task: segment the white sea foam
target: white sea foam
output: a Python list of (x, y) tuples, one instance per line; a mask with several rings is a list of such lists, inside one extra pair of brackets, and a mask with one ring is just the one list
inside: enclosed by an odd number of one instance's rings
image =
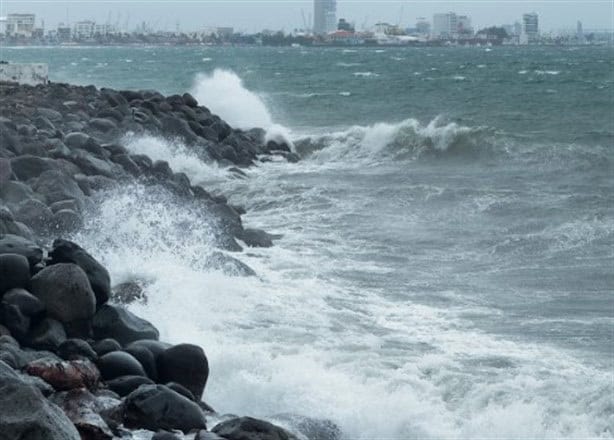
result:
[(554, 75), (552, 76), (558, 75), (562, 72), (554, 70), (535, 70), (534, 73), (536, 73), (538, 75)]
[(380, 75), (377, 73), (368, 71), (366, 72), (354, 72), (353, 75), (359, 77), (367, 77), (365, 78), (372, 77), (377, 77)]

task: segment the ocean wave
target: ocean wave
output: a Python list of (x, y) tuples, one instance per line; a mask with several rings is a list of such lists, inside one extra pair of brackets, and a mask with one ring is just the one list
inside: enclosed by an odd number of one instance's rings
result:
[(368, 71), (366, 72), (354, 72), (353, 75), (357, 77), (366, 77), (364, 78), (372, 77), (376, 77), (381, 76), (377, 73)]
[(459, 125), (455, 123), (443, 123), (441, 118), (436, 118), (429, 123), (425, 125), (415, 119), (407, 119), (397, 124), (385, 123), (380, 123), (369, 126), (355, 126), (343, 131), (321, 136), (310, 136), (295, 140), (296, 151), (301, 155), (318, 160), (372, 159), (391, 158), (395, 159), (409, 158), (414, 159), (421, 156), (431, 154), (439, 155), (446, 154), (473, 155), (489, 150), (488, 138), (492, 131), (484, 127), (468, 127)]

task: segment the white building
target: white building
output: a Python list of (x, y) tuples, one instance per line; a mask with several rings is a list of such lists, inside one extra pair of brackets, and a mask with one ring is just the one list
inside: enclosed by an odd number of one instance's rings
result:
[(96, 29), (96, 25), (94, 21), (84, 20), (86, 21), (80, 21), (76, 23), (73, 28), (73, 32), (72, 33), (75, 38), (80, 39), (85, 39), (92, 38)]
[(523, 13), (522, 32), (520, 40), (521, 44), (528, 44), (533, 43), (537, 41), (539, 36), (539, 23), (538, 14), (534, 13), (528, 13), (524, 14)]
[(94, 29), (94, 35), (98, 35), (103, 36), (111, 35), (115, 33), (115, 30), (113, 25), (106, 23), (108, 24), (95, 24)]
[(336, 0), (314, 0), (314, 26), (313, 30), (315, 35), (324, 35), (335, 31), (337, 26), (336, 11)]
[(8, 14), (6, 18), (6, 34), (9, 36), (15, 37), (19, 36), (29, 38), (31, 37), (35, 27), (35, 14)]
[(442, 13), (434, 14), (433, 19), (433, 35), (435, 38), (439, 38), (443, 39), (448, 38), (456, 38), (458, 35), (458, 19), (457, 15), (453, 12), (446, 13)]

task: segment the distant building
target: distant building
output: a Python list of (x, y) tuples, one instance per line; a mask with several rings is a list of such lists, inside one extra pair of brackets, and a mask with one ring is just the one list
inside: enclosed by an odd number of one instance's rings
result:
[(521, 44), (528, 44), (533, 43), (537, 41), (539, 36), (539, 21), (538, 14), (534, 13), (527, 13), (523, 14), (523, 18), (521, 40)]
[(337, 26), (337, 30), (339, 31), (343, 31), (354, 32), (355, 30), (353, 25), (345, 20), (344, 18), (340, 18), (338, 23)]
[(60, 23), (57, 28), (56, 33), (57, 39), (60, 41), (69, 41), (71, 38), (72, 33), (71, 30), (70, 26)]
[(234, 28), (232, 27), (217, 27), (216, 30), (216, 35), (220, 38), (227, 38), (231, 37), (234, 33)]
[(467, 16), (457, 16), (457, 35), (465, 37), (469, 37), (473, 36), (474, 32), (471, 22), (471, 19)]
[(427, 20), (423, 18), (419, 18), (416, 23), (415, 28), (417, 34), (425, 36), (430, 34), (431, 30), (431, 25)]
[(35, 27), (35, 14), (8, 14), (6, 18), (6, 35), (13, 37), (22, 37), (31, 38)]
[(5, 17), (0, 17), (0, 35), (5, 35), (6, 31), (6, 26), (7, 18)]
[(581, 21), (577, 21), (577, 24), (576, 37), (579, 43), (585, 43), (585, 39), (582, 22)]
[(113, 35), (115, 32), (114, 26), (110, 24), (106, 23), (108, 24), (95, 24), (94, 29), (94, 35), (104, 36)]
[(456, 38), (458, 34), (458, 19), (457, 15), (453, 12), (449, 12), (447, 13), (442, 13), (434, 14), (433, 19), (433, 37), (443, 39), (450, 38)]
[(79, 39), (88, 39), (93, 37), (94, 35), (96, 25), (94, 21), (87, 20), (83, 21), (80, 21), (74, 24), (73, 33), (74, 38)]
[(335, 31), (336, 27), (336, 0), (314, 0), (314, 34), (319, 35), (324, 35)]

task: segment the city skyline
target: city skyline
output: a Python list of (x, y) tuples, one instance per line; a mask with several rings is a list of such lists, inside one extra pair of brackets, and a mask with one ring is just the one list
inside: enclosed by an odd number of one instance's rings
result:
[[(130, 30), (145, 22), (155, 28), (170, 30), (180, 29), (194, 31), (207, 27), (222, 26), (231, 26), (240, 32), (253, 32), (265, 29), (291, 31), (299, 28), (314, 27), (314, 1), (266, 1), (248, 0), (224, 2), (217, 0), (141, 1), (118, 2), (114, 0), (55, 1), (28, 1), (2, 0), (0, 10), (0, 15), (22, 12), (29, 12), (37, 15), (37, 21), (45, 20), (45, 27), (55, 27), (61, 23), (91, 20), (101, 23), (116, 23)], [(345, 18), (359, 29), (373, 26), (380, 21), (386, 21), (404, 26), (413, 26), (421, 16), (432, 21), (433, 15), (450, 11), (470, 16), (475, 29), (492, 25), (511, 24), (522, 20), (523, 13), (536, 12), (540, 17), (540, 29), (544, 32), (575, 28), (577, 21), (582, 21), (587, 29), (613, 29), (613, 6), (610, 2), (597, 0), (582, 2), (558, 0), (536, 2), (518, 1), (474, 1), (470, 2), (448, 1), (350, 1), (336, 0), (337, 18)]]

